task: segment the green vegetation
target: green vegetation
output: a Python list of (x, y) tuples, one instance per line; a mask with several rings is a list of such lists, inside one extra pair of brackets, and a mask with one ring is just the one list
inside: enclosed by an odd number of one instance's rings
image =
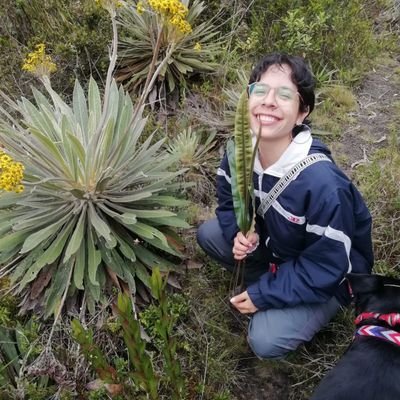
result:
[[(181, 257), (172, 227), (184, 228), (189, 226), (173, 212), (164, 208), (170, 206), (177, 207), (185, 203), (169, 195), (181, 185), (172, 181), (184, 171), (168, 171), (175, 159), (162, 148), (163, 141), (152, 143), (151, 136), (141, 144), (139, 140), (145, 123), (140, 102), (134, 106), (129, 96), (111, 80), (116, 58), (116, 40), (114, 46), (103, 98), (95, 81), (90, 79), (87, 98), (80, 84), (76, 82), (71, 106), (65, 103), (53, 89), (47, 75), (40, 76), (51, 102), (38, 90), (33, 89), (36, 105), (24, 98), (16, 103), (5, 97), (16, 118), (4, 109), (0, 109), (3, 119), (0, 123), (0, 139), (15, 157), (24, 154), (26, 190), (24, 194), (3, 194), (0, 205), (0, 218), (4, 221), (0, 243), (0, 261), (8, 264), (0, 276), (10, 276), (13, 292), (17, 294), (27, 290), (30, 295), (29, 303), (33, 301), (44, 308), (46, 317), (60, 312), (67, 298), (76, 297), (84, 289), (87, 307), (94, 314), (96, 303), (103, 299), (106, 282), (109, 278), (119, 288), (119, 280), (127, 284), (132, 292), (136, 292), (136, 278), (149, 287), (149, 270), (156, 265), (172, 270), (173, 264), (154, 253), (155, 248), (176, 257)], [(40, 64), (30, 66), (39, 73), (45, 72), (42, 58), (34, 58)]]
[[(36, 106), (25, 99), (15, 105), (14, 111), (20, 112), (29, 128), (27, 132), (13, 118), (7, 123), (2, 120), (1, 141), (17, 155), (25, 151), (26, 191), (20, 197), (24, 202), (10, 210), (18, 199), (12, 194), (2, 196), (2, 217), (8, 229), (3, 226), (3, 235), (0, 243), (2, 262), (11, 263), (13, 272), (11, 276), (12, 283), (19, 294), (31, 282), (40, 279), (43, 283), (35, 286), (35, 297), (39, 304), (46, 305), (46, 315), (50, 315), (59, 304), (59, 296), (68, 289), (72, 295), (85, 288), (89, 305), (100, 298), (107, 274), (127, 282), (131, 290), (135, 292), (135, 276), (148, 286), (148, 274), (146, 269), (160, 263), (159, 257), (152, 253), (151, 248), (157, 248), (179, 257), (179, 252), (168, 239), (171, 234), (168, 227), (186, 227), (185, 223), (173, 212), (160, 208), (170, 205), (177, 206), (184, 203), (167, 195), (175, 188), (171, 182), (180, 172), (168, 172), (168, 168), (175, 160), (160, 150), (162, 142), (151, 144), (151, 137), (142, 144), (137, 142), (145, 122), (138, 112), (132, 120), (133, 108), (131, 100), (113, 84), (107, 90), (103, 108), (97, 85), (93, 80), (89, 83), (88, 102), (80, 85), (76, 84), (72, 108), (64, 103), (47, 84), (47, 90), (53, 101), (52, 106), (41, 93), (35, 90)], [(173, 267), (171, 263), (164, 262), (163, 268)]]
[(58, 71), (53, 78), (53, 86), (60, 93), (72, 94), (75, 78), (88, 81), (90, 75), (101, 81), (106, 73), (108, 65), (108, 59), (107, 48), (110, 42), (111, 30), (108, 14), (100, 8), (91, 0), (65, 2), (60, 0), (20, 0), (7, 3), (0, 12), (0, 53), (9, 55), (0, 60), (0, 76), (2, 84), (2, 90), (9, 93), (30, 95), (29, 84), (31, 79), (28, 75), (20, 73), (23, 56), (36, 45), (45, 42), (53, 58), (57, 63)]
[(0, 397), (3, 399), (14, 399), (16, 395), (16, 391), (18, 387), (26, 391), (27, 393), (32, 392), (32, 398), (39, 398), (40, 394), (44, 396), (44, 393), (51, 395), (58, 389), (53, 385), (47, 385), (45, 380), (28, 381), (24, 376), (23, 371), (26, 368), (27, 364), (32, 362), (41, 352), (43, 348), (40, 342), (40, 331), (41, 325), (34, 316), (23, 323), (14, 318), (12, 321), (12, 327), (2, 323), (0, 326), (0, 358), (1, 362), (0, 373)]
[(357, 108), (356, 98), (349, 88), (342, 85), (327, 85), (319, 90), (317, 97), (318, 106), (312, 116), (314, 131), (317, 134), (325, 134), (339, 136), (343, 133), (343, 127), (352, 123), (351, 112), (355, 111)]
[[(159, 73), (157, 80), (157, 90), (164, 94), (168, 91), (183, 90), (187, 79), (195, 73), (214, 71), (217, 65), (214, 61), (216, 56), (221, 50), (222, 43), (217, 37), (218, 29), (213, 18), (199, 23), (202, 12), (206, 9), (205, 3), (198, 0), (193, 1), (190, 5), (188, 0), (184, 0), (182, 4), (188, 8), (186, 18), (191, 30), (182, 32), (179, 27), (165, 25), (165, 18), (176, 18), (177, 12), (168, 11), (166, 16), (164, 11), (160, 12), (150, 4), (149, 8), (140, 8), (138, 4), (146, 4), (146, 2), (140, 1), (122, 11), (120, 15), (120, 23), (123, 28), (123, 35), (119, 42), (119, 66), (117, 74), (118, 81), (124, 82), (126, 88), (134, 92), (145, 83), (147, 76), (153, 65), (158, 66), (166, 55), (170, 53), (170, 60)], [(157, 99), (157, 94), (153, 97)]]
[[(379, 2), (367, 3), (362, 0), (340, 1), (327, 0), (297, 1), (280, 0), (267, 5), (261, 0), (256, 1), (251, 13), (250, 49), (256, 52), (258, 57), (263, 54), (265, 48), (277, 51), (283, 51), (304, 56), (310, 61), (317, 77), (323, 75), (321, 71), (330, 71), (329, 76), (347, 84), (354, 84), (371, 65), (378, 51), (380, 42), (374, 34), (373, 15)], [(322, 79), (321, 84), (325, 83)]]
[[(0, 59), (0, 76), (3, 95), (0, 99), (0, 144), (15, 160), (25, 165), (23, 193), (0, 193), (0, 399), (172, 399), (233, 400), (252, 395), (249, 380), (258, 377), (261, 385), (283, 375), (289, 399), (305, 400), (328, 368), (334, 364), (351, 340), (353, 328), (351, 309), (343, 312), (311, 342), (281, 363), (255, 361), (246, 342), (247, 319), (232, 312), (228, 300), (230, 276), (196, 249), (194, 233), (183, 218), (185, 210), (192, 226), (209, 217), (215, 204), (214, 176), (227, 138), (233, 134), (235, 110), (253, 62), (269, 51), (284, 51), (305, 56), (310, 61), (318, 82), (317, 105), (312, 115), (314, 133), (328, 139), (333, 149), (344, 149), (346, 137), (363, 116), (380, 112), (386, 117), (371, 129), (384, 129), (386, 139), (378, 143), (367, 135), (369, 119), (360, 129), (367, 147), (365, 159), (349, 171), (368, 203), (374, 219), (375, 272), (399, 276), (400, 249), (397, 224), (400, 218), (400, 149), (399, 144), (400, 102), (394, 97), (386, 101), (386, 90), (362, 107), (358, 92), (366, 73), (392, 55), (398, 53), (399, 5), (389, 0), (326, 0), (207, 2), (183, 0), (188, 12), (172, 0), (164, 11), (159, 1), (73, 0), (17, 0), (0, 9), (0, 51), (8, 56)], [(50, 81), (49, 72), (32, 75), (21, 71), (25, 56), (40, 44), (43, 59), (58, 66)], [(400, 68), (392, 65), (385, 77), (395, 89), (400, 87)], [(349, 152), (334, 151), (335, 160), (350, 165)], [(116, 38), (115, 21), (119, 23), (119, 42)], [(363, 94), (374, 88), (367, 86), (362, 89)], [(159, 104), (148, 108), (146, 102)]]
[(400, 218), (400, 152), (398, 128), (398, 124), (400, 121), (400, 101), (397, 105), (398, 112), (396, 120), (391, 127), (389, 142), (388, 146), (380, 149), (372, 156), (370, 163), (362, 165), (358, 168), (356, 176), (361, 190), (369, 206), (374, 222), (374, 241), (375, 257), (377, 261), (375, 268), (376, 272), (383, 274), (387, 274), (399, 276), (399, 269), (400, 243), (398, 239), (398, 229), (397, 222)]
[[(206, 293), (210, 286), (208, 282), (197, 280), (197, 284), (192, 284), (190, 298), (176, 293), (171, 295), (166, 288), (168, 277), (162, 277), (156, 268), (151, 278), (152, 295), (157, 301), (138, 315), (140, 319), (135, 319), (129, 295), (120, 295), (114, 310), (118, 317), (118, 325), (113, 329), (118, 336), (122, 335), (126, 348), (114, 362), (109, 361), (109, 356), (95, 343), (93, 329), (84, 329), (78, 320), (72, 321), (73, 338), (80, 344), (80, 350), (89, 364), (101, 381), (96, 383), (96, 390), (91, 392), (91, 396), (98, 395), (102, 392), (113, 396), (117, 395), (122, 399), (141, 398), (162, 399), (161, 393), (167, 393), (170, 399), (191, 399), (202, 393), (207, 394), (207, 398), (216, 400), (229, 393), (229, 380), (233, 377), (235, 362), (233, 355), (239, 348), (229, 343), (233, 339), (221, 321), (227, 316), (221, 317), (221, 310), (216, 309), (217, 301)], [(146, 343), (141, 326), (150, 334), (151, 343)], [(192, 295), (200, 295), (204, 298), (196, 304)], [(216, 310), (204, 320), (205, 313), (210, 313), (209, 306)], [(226, 388), (222, 389), (218, 388), (220, 382), (226, 382)], [(217, 341), (215, 335), (214, 328), (220, 333)], [(196, 312), (196, 319), (190, 318), (192, 312)], [(229, 367), (221, 371), (221, 366)], [(225, 347), (229, 344), (231, 350)], [(221, 334), (226, 329), (226, 334)]]

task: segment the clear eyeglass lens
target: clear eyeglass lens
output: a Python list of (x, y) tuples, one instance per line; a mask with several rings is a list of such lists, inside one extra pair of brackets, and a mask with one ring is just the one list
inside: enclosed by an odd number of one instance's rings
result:
[[(254, 83), (249, 86), (249, 94), (254, 95), (258, 97), (263, 97), (269, 94), (270, 90), (272, 89), (269, 85), (261, 83)], [(294, 99), (296, 92), (289, 88), (285, 87), (276, 87), (275, 90), (275, 99), (285, 101), (290, 101)]]

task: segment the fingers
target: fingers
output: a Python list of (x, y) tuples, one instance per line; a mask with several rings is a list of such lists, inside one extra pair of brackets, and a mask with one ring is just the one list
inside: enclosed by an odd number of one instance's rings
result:
[(243, 246), (239, 244), (239, 245), (234, 246), (232, 251), (234, 256), (235, 261), (236, 260), (240, 260), (244, 259), (247, 255), (248, 248), (247, 246)]
[(248, 299), (249, 298), (247, 292), (248, 291), (245, 291), (235, 296), (230, 299), (231, 303), (239, 303), (244, 301)]
[(259, 235), (257, 233), (253, 232), (249, 234), (248, 233), (247, 240), (254, 245), (258, 244), (259, 240)]
[(244, 292), (234, 297), (230, 300), (232, 304), (240, 313), (245, 314), (253, 313), (257, 311), (258, 310), (257, 308), (253, 303), (248, 295), (247, 291)]
[(234, 245), (232, 251), (234, 255), (234, 259), (239, 260), (243, 259), (257, 247), (259, 239), (258, 235), (255, 233), (251, 233), (248, 237), (244, 236), (242, 232), (238, 232), (234, 240)]
[(247, 239), (242, 233), (243, 232), (238, 232), (234, 240), (234, 244), (233, 249), (232, 251), (236, 260), (241, 260), (246, 257), (248, 249), (251, 244)]

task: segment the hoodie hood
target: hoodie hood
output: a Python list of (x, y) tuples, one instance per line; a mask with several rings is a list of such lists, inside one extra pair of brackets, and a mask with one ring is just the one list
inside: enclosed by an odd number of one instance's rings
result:
[(309, 153), (310, 154), (316, 153), (320, 153), (324, 154), (330, 158), (331, 160), (332, 158), (331, 151), (329, 150), (325, 144), (318, 139), (314, 138), (313, 138)]
[[(261, 165), (258, 153), (256, 155), (254, 170), (259, 174), (266, 174), (281, 178), (288, 172), (298, 163), (308, 155), (314, 153), (322, 153), (331, 158), (331, 152), (320, 140), (312, 138), (310, 129), (306, 127), (295, 136), (290, 144), (282, 155), (275, 163), (264, 170)], [(255, 139), (253, 136), (253, 144), (255, 143)]]

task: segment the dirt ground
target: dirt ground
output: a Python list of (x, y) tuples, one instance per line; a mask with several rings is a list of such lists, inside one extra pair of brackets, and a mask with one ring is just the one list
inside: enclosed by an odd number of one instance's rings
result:
[(393, 110), (394, 102), (400, 100), (400, 91), (399, 72), (400, 64), (399, 59), (386, 59), (381, 65), (377, 65), (373, 71), (371, 71), (363, 82), (357, 94), (358, 110), (354, 113), (355, 123), (346, 130), (338, 144), (338, 148), (336, 152), (346, 156), (346, 161), (342, 167), (351, 178), (353, 168), (362, 163), (368, 162), (368, 156), (381, 146), (387, 143), (388, 137), (389, 126), (393, 120)]
[[(339, 140), (331, 145), (333, 155), (340, 159), (340, 165), (345, 172), (350, 177), (357, 166), (368, 162), (368, 158), (381, 146), (387, 143), (388, 139), (389, 126), (392, 121), (394, 102), (400, 99), (400, 81), (399, 77), (400, 65), (400, 59), (385, 59), (369, 73), (361, 85), (357, 93), (358, 109), (353, 113), (354, 123), (346, 129)], [(284, 400), (293, 399), (292, 386), (296, 382), (292, 382), (287, 370), (278, 366), (274, 363), (259, 361), (249, 350), (248, 354), (244, 355), (239, 364), (239, 370), (245, 374), (241, 385), (233, 392), (235, 400)], [(294, 400), (306, 400), (300, 398)]]

